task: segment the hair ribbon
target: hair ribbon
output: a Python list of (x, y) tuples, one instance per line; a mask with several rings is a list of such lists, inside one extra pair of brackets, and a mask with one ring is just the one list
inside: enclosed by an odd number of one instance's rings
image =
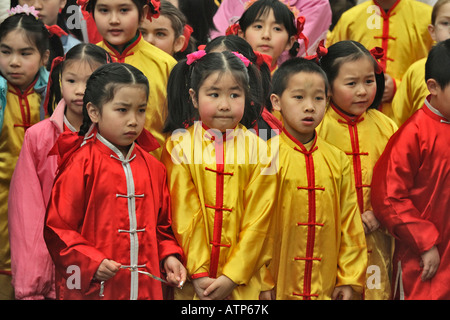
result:
[(304, 16), (301, 16), (296, 19), (297, 29), (297, 38), (299, 39), (303, 39), (305, 46), (305, 52), (307, 52), (309, 43), (309, 39), (308, 38), (303, 32), (306, 19)]
[(244, 56), (241, 53), (237, 52), (231, 52), (242, 61), (247, 68), (249, 66), (251, 62)]
[(186, 24), (183, 29), (183, 36), (185, 37), (185, 41), (183, 46), (181, 50), (180, 50), (181, 52), (185, 51), (188, 46), (191, 35), (193, 31), (193, 29), (190, 25)]
[(147, 19), (150, 21), (152, 21), (152, 17), (153, 18), (157, 19), (160, 15), (160, 1), (158, 0), (147, 0), (147, 4), (149, 7), (149, 9), (147, 15)]
[(44, 106), (46, 116), (47, 115), (49, 114), (48, 111), (49, 105), (48, 107), (49, 97), (49, 92), (52, 85), (52, 79), (51, 75), (53, 74), (54, 70), (55, 67), (62, 63), (65, 59), (66, 58), (62, 56), (58, 56), (54, 58), (51, 65), (50, 73), (47, 85), (46, 94), (43, 106)]
[(256, 63), (259, 68), (264, 64), (262, 63), (266, 63), (269, 68), (271, 67), (272, 63), (272, 57), (269, 55), (261, 53), (258, 51), (254, 51), (254, 53), (256, 56)]
[(51, 26), (45, 25), (46, 28), (50, 34), (51, 35), (57, 35), (59, 37), (64, 36), (62, 35), (67, 36), (68, 34), (62, 28), (55, 24)]
[(324, 39), (322, 39), (319, 43), (319, 44), (316, 50), (316, 54), (308, 56), (303, 57), (308, 60), (314, 60), (318, 63), (321, 57), (325, 56), (328, 52), (328, 50), (324, 45)]
[(32, 15), (37, 19), (39, 19), (39, 15), (38, 17), (39, 12), (40, 11), (36, 10), (34, 6), (29, 6), (26, 4), (23, 6), (18, 5), (13, 8), (9, 9), (7, 11), (10, 17), (11, 16), (17, 14), (24, 13), (28, 15)]
[(377, 68), (376, 73), (379, 74), (384, 70), (378, 60), (384, 57), (384, 52), (383, 48), (379, 47), (374, 47), (369, 51), (372, 56), (375, 60), (377, 64)]
[(238, 33), (241, 29), (240, 30), (240, 26), (238, 22), (235, 22), (235, 23), (229, 26), (226, 30), (225, 34), (226, 36), (231, 35), (238, 35)]

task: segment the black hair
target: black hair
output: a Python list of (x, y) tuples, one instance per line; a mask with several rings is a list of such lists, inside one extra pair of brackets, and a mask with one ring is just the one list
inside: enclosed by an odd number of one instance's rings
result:
[[(271, 74), (269, 66), (263, 61), (258, 65), (258, 58), (254, 51), (248, 42), (242, 38), (238, 36), (234, 35), (229, 35), (227, 36), (219, 36), (212, 40), (206, 45), (204, 50), (208, 53), (214, 49), (222, 47), (227, 50), (233, 52), (238, 52), (245, 56), (248, 59), (255, 65), (257, 65), (260, 73), (262, 88), (263, 95), (261, 97), (264, 105), (269, 111), (273, 111), (270, 102), (270, 97), (272, 82), (271, 78)], [(255, 80), (251, 79), (251, 86)]]
[(83, 123), (80, 128), (79, 135), (84, 136), (88, 131), (92, 123), (87, 110), (87, 104), (91, 103), (98, 109), (101, 115), (103, 105), (112, 100), (117, 90), (125, 86), (138, 85), (142, 85), (146, 91), (147, 97), (148, 99), (149, 91), (149, 85), (147, 77), (137, 68), (125, 63), (109, 63), (101, 66), (92, 73), (87, 82), (85, 93), (83, 99)]
[(446, 87), (450, 82), (450, 72), (449, 74), (450, 66), (450, 39), (437, 43), (430, 51), (425, 65), (425, 82), (429, 79), (434, 79), (442, 89)]
[(272, 78), (273, 82), (273, 88), (272, 93), (281, 96), (286, 89), (289, 81), (292, 76), (301, 72), (310, 73), (314, 73), (318, 74), (323, 78), (324, 82), (325, 90), (325, 94), (327, 94), (329, 88), (327, 76), (325, 73), (317, 63), (313, 61), (298, 57), (296, 57), (285, 61), (282, 65), (278, 67), (274, 73)]
[(233, 53), (228, 51), (209, 53), (190, 65), (186, 64), (186, 59), (182, 60), (175, 65), (169, 77), (167, 88), (167, 92), (168, 114), (163, 131), (170, 132), (180, 128), (186, 128), (194, 123), (194, 121), (199, 120), (199, 115), (190, 98), (189, 89), (193, 89), (196, 94), (197, 94), (204, 81), (212, 74), (216, 72), (224, 73), (228, 71), (232, 72), (238, 85), (245, 91), (245, 107), (243, 117), (239, 123), (250, 129), (261, 113), (262, 112), (261, 105), (259, 98), (261, 94), (261, 78), (255, 77), (257, 83), (253, 83), (250, 87), (250, 78), (249, 73), (258, 73), (255, 66), (251, 64), (246, 68), (243, 62)]
[[(330, 46), (326, 55), (321, 57), (320, 64), (327, 76), (331, 90), (333, 89), (333, 83), (339, 73), (340, 68), (343, 63), (351, 61), (355, 61), (365, 57), (366, 58), (373, 62), (374, 70), (379, 70), (378, 64), (367, 48), (360, 43), (352, 40), (343, 40), (345, 41), (340, 41)], [(369, 108), (378, 108), (381, 104), (382, 99), (385, 86), (384, 74), (380, 69), (380, 72), (375, 74), (377, 89), (375, 97), (373, 102)]]
[(61, 99), (62, 97), (60, 82), (61, 77), (65, 67), (69, 64), (75, 62), (83, 61), (88, 63), (93, 70), (100, 65), (110, 62), (111, 58), (108, 52), (102, 48), (96, 45), (88, 43), (80, 43), (71, 48), (66, 54), (63, 62), (55, 67), (51, 72), (50, 76), (51, 82), (50, 88), (49, 88), (47, 93), (48, 97), (48, 103), (46, 107), (49, 115), (53, 114), (53, 109)]
[[(143, 18), (144, 14), (144, 6), (147, 5), (149, 6), (149, 12), (154, 12), (155, 10), (154, 6), (153, 5), (150, 0), (131, 0), (136, 6), (138, 8), (139, 14), (139, 19)], [(86, 6), (86, 11), (92, 13), (93, 18), (95, 19), (94, 13), (95, 11), (95, 7), (97, 3), (97, 0), (89, 0), (89, 1)]]
[(50, 70), (51, 63), (55, 57), (64, 55), (64, 50), (59, 36), (55, 35), (50, 35), (44, 24), (40, 19), (36, 19), (33, 15), (29, 15), (24, 13), (19, 13), (8, 17), (0, 24), (0, 42), (9, 32), (16, 30), (22, 30), (24, 34), (30, 42), (35, 45), (42, 57), (48, 49), (50, 52), (49, 60), (47, 65), (47, 69)]
[[(256, 0), (251, 6), (246, 9), (238, 21), (240, 28), (244, 34), (247, 28), (257, 20), (269, 13), (272, 9), (276, 22), (282, 24), (288, 32), (289, 37), (297, 35), (297, 27), (295, 21), (295, 16), (285, 3), (279, 0)], [(294, 57), (298, 54), (299, 48), (299, 44), (296, 40), (293, 45), (289, 51), (290, 56)]]
[(217, 30), (213, 21), (213, 17), (217, 10), (217, 7), (213, 0), (183, 0), (178, 2), (179, 9), (186, 16), (188, 24), (194, 29), (192, 35), (195, 40), (195, 49), (200, 45), (206, 44), (210, 39), (210, 33), (212, 30), (217, 31)]

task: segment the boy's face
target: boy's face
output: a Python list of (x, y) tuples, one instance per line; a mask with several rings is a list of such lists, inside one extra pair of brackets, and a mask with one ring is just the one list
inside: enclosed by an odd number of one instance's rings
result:
[(430, 102), (432, 106), (436, 109), (448, 120), (450, 120), (450, 84), (443, 88), (433, 79), (430, 79), (426, 82), (431, 95), (431, 99)]
[(301, 143), (308, 143), (314, 136), (315, 129), (322, 120), (325, 112), (327, 100), (325, 89), (325, 83), (323, 77), (317, 73), (312, 73), (300, 72), (291, 76), (287, 83), (286, 88), (280, 96), (273, 94), (271, 96), (271, 101), (275, 110), (281, 111), (283, 118), (285, 129)]

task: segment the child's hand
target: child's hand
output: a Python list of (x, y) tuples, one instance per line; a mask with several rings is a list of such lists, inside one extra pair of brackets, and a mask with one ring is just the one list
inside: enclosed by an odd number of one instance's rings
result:
[(425, 252), (421, 255), (421, 260), (420, 265), (423, 269), (422, 275), (421, 277), (422, 281), (425, 281), (431, 279), (435, 274), (439, 266), (440, 262), (440, 258), (438, 250), (436, 246), (433, 246), (431, 249)]
[(385, 77), (385, 87), (382, 98), (382, 102), (388, 102), (392, 100), (396, 91), (394, 91), (395, 87), (393, 78), (389, 75), (385, 73), (384, 75)]
[(335, 288), (331, 296), (332, 300), (351, 300), (353, 297), (353, 289), (348, 285), (342, 285), (344, 286), (335, 287)]
[(164, 263), (164, 267), (166, 274), (167, 274), (166, 279), (169, 283), (175, 286), (180, 288), (182, 287), (186, 280), (186, 276), (187, 272), (185, 268), (181, 262), (174, 256), (169, 256), (165, 259)]
[(204, 293), (205, 289), (211, 285), (215, 280), (215, 279), (207, 277), (200, 277), (202, 278), (193, 279), (192, 281), (194, 288), (195, 291), (200, 300), (205, 300), (206, 298), (204, 295)]
[(108, 280), (114, 276), (120, 269), (121, 264), (113, 260), (105, 259), (101, 262), (101, 263), (96, 272), (94, 276), (94, 278), (100, 281), (104, 281)]
[(274, 290), (266, 290), (268, 291), (264, 291), (260, 292), (259, 299), (260, 300), (275, 300), (275, 294)]
[(374, 211), (367, 210), (369, 211), (366, 211), (361, 215), (365, 234), (368, 234), (378, 229), (380, 225), (379, 221), (376, 218), (373, 212)]
[(238, 285), (235, 283), (229, 278), (224, 275), (222, 275), (215, 279), (214, 281), (210, 286), (206, 288), (204, 292), (204, 296), (212, 300), (222, 300), (228, 297), (236, 286)]

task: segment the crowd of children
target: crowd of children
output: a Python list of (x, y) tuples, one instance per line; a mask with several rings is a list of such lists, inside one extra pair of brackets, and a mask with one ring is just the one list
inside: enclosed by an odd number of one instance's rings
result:
[[(327, 1), (277, 0), (214, 0), (215, 9), (205, 5), (203, 25), (189, 9), (188, 2), (163, 0), (13, 0), (0, 26), (0, 300), (40, 300), (47, 299), (180, 300), (331, 300), (450, 299), (450, 276), (447, 267), (450, 262), (450, 172), (449, 168), (450, 106), (450, 0), (438, 0), (433, 6), (413, 0), (371, 0), (351, 5), (331, 28), (332, 3)], [(77, 5), (77, 18), (89, 27), (83, 32), (71, 32), (64, 10), (71, 4)]]

